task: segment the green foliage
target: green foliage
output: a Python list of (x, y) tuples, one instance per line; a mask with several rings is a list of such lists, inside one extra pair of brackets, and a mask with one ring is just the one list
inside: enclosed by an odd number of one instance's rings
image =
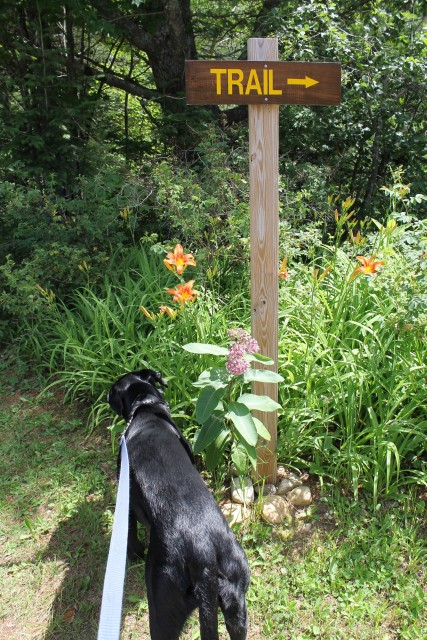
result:
[[(281, 108), (281, 166), (287, 180), (303, 193), (303, 203), (313, 219), (318, 213), (319, 194), (328, 191), (355, 196), (360, 218), (372, 216), (372, 206), (379, 207), (378, 186), (390, 167), (405, 166), (410, 181), (420, 187), (425, 169), (424, 140), (425, 121), (424, 78), (426, 50), (424, 5), (420, 0), (358, 3), (348, 0), (340, 3), (311, 0), (303, 3), (241, 0), (229, 12), (222, 1), (176, 0), (175, 12), (147, 10), (146, 3), (111, 2), (89, 5), (78, 0), (63, 7), (50, 0), (41, 4), (23, 0), (19, 5), (5, 4), (0, 11), (6, 34), (0, 54), (0, 67), (3, 79), (0, 91), (1, 148), (0, 164), (8, 178), (20, 182), (36, 177), (40, 185), (52, 178), (59, 193), (73, 188), (79, 175), (94, 173), (99, 156), (92, 151), (95, 142), (124, 155), (128, 166), (139, 166), (148, 155), (153, 157), (173, 155), (192, 166), (199, 143), (207, 143), (206, 123), (217, 123), (226, 133), (228, 151), (247, 135), (243, 109), (186, 106), (184, 99), (184, 59), (245, 59), (247, 38), (277, 36), (281, 60), (338, 61), (342, 63), (343, 99), (339, 108), (289, 106)], [(195, 191), (195, 206), (207, 202)]]
[[(175, 415), (180, 420), (188, 419), (192, 412), (191, 384), (184, 372), (189, 369), (188, 355), (183, 352), (181, 345), (196, 337), (201, 341), (210, 339), (221, 340), (226, 330), (226, 317), (218, 312), (219, 304), (209, 291), (202, 291), (201, 299), (187, 305), (171, 317), (163, 313), (147, 318), (140, 307), (148, 309), (158, 308), (167, 302), (166, 290), (175, 284), (174, 276), (161, 265), (165, 250), (147, 238), (141, 245), (116, 256), (121, 264), (115, 264), (113, 280), (108, 275), (102, 283), (87, 286), (75, 293), (68, 304), (53, 302), (54, 314), (32, 330), (27, 348), (55, 372), (53, 385), (65, 386), (67, 397), (93, 397), (93, 425), (112, 413), (105, 400), (108, 389), (115, 379), (127, 372), (144, 367), (160, 370), (168, 382), (168, 396)], [(227, 317), (236, 319), (247, 313), (247, 302), (242, 294), (234, 296), (229, 294), (222, 302), (227, 309)]]
[[(369, 239), (363, 250), (364, 254), (381, 253), (385, 263), (383, 270), (373, 277), (360, 273), (352, 279), (356, 267), (350, 246), (349, 256), (341, 250), (324, 253), (329, 268), (319, 276), (319, 263), (314, 266), (295, 265), (281, 292), (280, 315), (280, 350), (282, 361), (280, 369), (287, 382), (281, 389), (282, 414), (278, 448), (283, 458), (301, 459), (308, 447), (311, 451), (312, 470), (321, 475), (325, 474), (351, 485), (356, 498), (361, 488), (368, 489), (375, 503), (384, 493), (397, 495), (401, 485), (410, 482), (426, 481), (425, 455), (427, 429), (425, 395), (423, 391), (426, 372), (426, 353), (425, 349), (426, 317), (418, 305), (410, 304), (408, 294), (419, 277), (423, 278), (425, 291), (425, 268), (415, 264), (394, 247), (394, 237), (405, 232), (397, 226), (391, 225)], [(425, 245), (425, 235), (411, 233), (411, 239), (420, 255)]]
[(78, 189), (71, 195), (58, 195), (54, 183), (41, 188), (32, 180), (23, 185), (8, 181), (0, 182), (0, 213), (3, 235), (3, 243), (0, 249), (0, 298), (1, 322), (4, 329), (1, 341), (8, 339), (17, 332), (22, 318), (39, 318), (39, 312), (46, 309), (44, 292), (65, 299), (78, 287), (88, 283), (96, 284), (104, 275), (105, 271), (114, 269), (114, 259), (110, 262), (111, 257), (133, 236), (135, 219), (129, 209), (130, 189), (123, 186), (123, 166), (109, 157), (109, 168), (101, 169), (94, 177), (81, 177), (78, 181)]
[(18, 5), (3, 5), (0, 9), (0, 16), (4, 29), (0, 59), (3, 80), (0, 91), (0, 119), (2, 123), (0, 138), (1, 147), (0, 164), (9, 174), (15, 170), (21, 178), (30, 179), (35, 177), (42, 184), (50, 175), (61, 189), (68, 189), (80, 172), (86, 172), (92, 164), (87, 144), (99, 95), (92, 80), (86, 76), (77, 56), (76, 23), (81, 21), (85, 12), (76, 2), (64, 7), (48, 0), (42, 3), (23, 2)]
[[(353, 199), (347, 198), (335, 211), (336, 229), (333, 246), (313, 245), (312, 261), (301, 261), (297, 251), (289, 256), (287, 277), (282, 281), (279, 310), (279, 371), (285, 380), (279, 387), (280, 415), (278, 441), (278, 459), (296, 467), (310, 466), (312, 472), (351, 487), (356, 498), (361, 490), (369, 492), (375, 505), (386, 495), (398, 496), (405, 484), (427, 482), (425, 399), (423, 391), (426, 373), (426, 224), (411, 214), (420, 197), (412, 194), (401, 173), (392, 176), (392, 184), (385, 189), (385, 196), (390, 202), (390, 217), (384, 225), (375, 220), (356, 229), (352, 209)], [(222, 345), (229, 327), (251, 321), (246, 281), (221, 274), (221, 261), (204, 261), (195, 250), (197, 269), (195, 279), (199, 296), (191, 303), (169, 303), (176, 308), (163, 308), (175, 290), (176, 274), (163, 268), (167, 248), (147, 236), (138, 247), (116, 254), (105, 278), (74, 293), (62, 303), (47, 289), (38, 289), (40, 312), (36, 321), (30, 313), (24, 321), (28, 350), (41, 362), (50, 362), (55, 384), (63, 384), (71, 397), (93, 397), (93, 426), (111, 414), (104, 397), (112, 381), (124, 373), (145, 366), (160, 370), (169, 382), (168, 397), (179, 424), (195, 442), (196, 451), (203, 451), (207, 468), (220, 469), (225, 456), (243, 470), (248, 460), (254, 465), (257, 436), (266, 437), (262, 424), (250, 415), (253, 409), (267, 411), (270, 400), (252, 396), (245, 385), (258, 378), (274, 383), (274, 372), (250, 368), (243, 374), (232, 375), (216, 361), (230, 354)], [(189, 372), (198, 370), (201, 363), (202, 372), (194, 385), (201, 390), (196, 402)], [(289, 235), (282, 247), (296, 245)]]
[(426, 50), (425, 25), (422, 2), (397, 2), (385, 3), (377, 1), (359, 6), (353, 2), (335, 3), (312, 0), (290, 10), (291, 3), (284, 3), (276, 10), (273, 34), (279, 37), (280, 58), (284, 60), (337, 61), (342, 63), (342, 104), (335, 109), (290, 107), (281, 108), (282, 146), (286, 160), (286, 173), (290, 175), (297, 173), (304, 189), (311, 190), (311, 174), (315, 167), (323, 173), (323, 183), (330, 184), (334, 189), (355, 196), (361, 217), (372, 216), (372, 205), (381, 206), (376, 194), (380, 180), (385, 178), (389, 166), (405, 165), (410, 181), (415, 183), (416, 190), (422, 188), (422, 175), (425, 168), (423, 125), (426, 115), (423, 90)]
[(161, 229), (161, 234), (169, 238), (185, 238), (190, 245), (196, 247), (202, 259), (210, 262), (211, 272), (221, 263), (221, 275), (228, 274), (229, 270), (236, 268), (236, 263), (246, 257), (248, 252), (249, 220), (248, 209), (249, 193), (247, 160), (246, 149), (229, 150), (226, 138), (215, 127), (204, 125), (204, 140), (196, 148), (196, 162), (187, 164), (179, 163), (172, 158), (155, 164), (149, 178), (153, 196), (146, 206), (156, 210), (156, 226)]
[(249, 369), (249, 362), (257, 361), (266, 364), (274, 364), (271, 360), (253, 351), (244, 341), (251, 337), (247, 334), (237, 342), (245, 347), (245, 354), (240, 357), (246, 370), (240, 374), (230, 366), (231, 351), (213, 344), (199, 343), (188, 343), (183, 348), (188, 352), (201, 355), (229, 356), (225, 367), (213, 367), (202, 372), (194, 386), (201, 389), (195, 407), (196, 422), (202, 426), (195, 436), (194, 449), (195, 454), (208, 450), (206, 457), (207, 465), (210, 471), (215, 471), (217, 467), (224, 464), (223, 455), (226, 449), (229, 463), (233, 461), (239, 474), (243, 475), (247, 470), (248, 462), (256, 469), (257, 457), (255, 447), (260, 437), (269, 440), (271, 436), (261, 421), (251, 414), (252, 410), (267, 412), (278, 410), (281, 406), (267, 396), (263, 396), (242, 392), (249, 382), (264, 380), (264, 374), (268, 372), (275, 382), (280, 382), (284, 379), (276, 373), (259, 370)]

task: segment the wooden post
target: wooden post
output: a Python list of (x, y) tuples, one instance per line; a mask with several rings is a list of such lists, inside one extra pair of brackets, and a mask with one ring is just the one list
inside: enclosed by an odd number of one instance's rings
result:
[[(251, 302), (252, 306), (252, 335), (258, 342), (261, 353), (272, 358), (275, 363), (270, 369), (277, 371), (278, 351), (278, 280), (279, 258), (278, 179), (279, 104), (269, 104), (267, 96), (263, 105), (249, 105), (250, 213)], [(257, 475), (272, 483), (276, 481), (277, 412), (258, 412), (257, 416), (266, 426), (271, 436), (271, 440), (262, 442), (258, 448), (258, 464)], [(248, 60), (278, 61), (278, 38), (253, 38), (248, 41)], [(277, 401), (278, 393), (276, 384), (253, 382), (253, 392), (262, 395), (268, 395)]]
[[(186, 87), (188, 104), (249, 104), (250, 213), (252, 334), (259, 344), (261, 353), (274, 359), (273, 371), (277, 372), (278, 360), (278, 272), (279, 268), (278, 173), (279, 104), (316, 105), (339, 105), (341, 96), (341, 67), (339, 63), (327, 62), (278, 62), (278, 38), (254, 38), (248, 40), (248, 61), (186, 61)], [(257, 475), (273, 483), (276, 479), (277, 413), (258, 412), (258, 416), (268, 429), (272, 440), (259, 444)], [(253, 393), (269, 396), (277, 401), (277, 384), (258, 383), (253, 384)]]

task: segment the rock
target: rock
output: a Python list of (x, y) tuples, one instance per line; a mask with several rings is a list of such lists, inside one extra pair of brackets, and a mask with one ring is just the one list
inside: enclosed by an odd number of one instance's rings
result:
[(300, 532), (303, 533), (310, 533), (312, 530), (312, 524), (308, 523), (304, 523), (300, 529)]
[(265, 521), (272, 524), (281, 524), (286, 520), (291, 522), (292, 516), (291, 507), (283, 497), (275, 495), (270, 495), (265, 498), (262, 509), (262, 515)]
[(275, 495), (277, 491), (276, 486), (273, 484), (265, 484), (263, 485), (257, 485), (254, 487), (256, 495), (262, 496)]
[(290, 473), (287, 477), (293, 484), (294, 487), (301, 486), (303, 483), (301, 479), (295, 474), (294, 473)]
[(277, 469), (277, 481), (279, 481), (283, 479), (286, 475), (286, 470), (284, 466), (278, 466)]
[(277, 489), (277, 494), (282, 496), (285, 495), (294, 488), (295, 488), (295, 485), (289, 478), (285, 477), (280, 483)]
[(301, 486), (303, 483), (301, 479), (297, 475), (293, 473), (288, 473), (280, 482), (277, 491), (278, 495), (285, 495), (289, 492), (296, 487)]
[(254, 488), (252, 482), (249, 478), (244, 479), (244, 485), (242, 488), (240, 478), (233, 477), (231, 480), (231, 493), (232, 501), (236, 503), (248, 505), (254, 501)]
[(291, 504), (295, 506), (304, 507), (310, 505), (312, 501), (312, 495), (309, 487), (304, 485), (295, 488), (287, 494), (287, 498)]
[(250, 512), (248, 508), (244, 505), (231, 502), (227, 502), (221, 505), (221, 510), (230, 526), (234, 524), (243, 522), (248, 516)]

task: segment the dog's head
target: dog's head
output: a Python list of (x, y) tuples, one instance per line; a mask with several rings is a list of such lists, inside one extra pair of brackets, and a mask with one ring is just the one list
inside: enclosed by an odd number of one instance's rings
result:
[(131, 419), (137, 408), (144, 405), (165, 404), (163, 390), (157, 386), (163, 387), (167, 386), (160, 373), (149, 369), (144, 369), (131, 373), (129, 373), (121, 377), (110, 389), (107, 396), (107, 400), (113, 410), (127, 422)]

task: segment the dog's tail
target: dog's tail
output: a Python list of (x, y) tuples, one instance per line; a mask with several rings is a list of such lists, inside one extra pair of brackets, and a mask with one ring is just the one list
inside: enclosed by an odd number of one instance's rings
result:
[(248, 619), (245, 595), (245, 590), (235, 583), (231, 584), (227, 578), (219, 580), (219, 604), (224, 616), (225, 623), (231, 640), (245, 640), (247, 636)]
[(246, 592), (248, 588), (250, 576), (246, 558), (242, 549), (237, 546), (227, 557), (227, 564), (226, 571), (220, 573), (218, 584), (218, 593), (219, 605), (223, 613), (227, 629), (230, 636), (231, 640), (245, 640), (247, 636), (248, 619), (246, 601)]

